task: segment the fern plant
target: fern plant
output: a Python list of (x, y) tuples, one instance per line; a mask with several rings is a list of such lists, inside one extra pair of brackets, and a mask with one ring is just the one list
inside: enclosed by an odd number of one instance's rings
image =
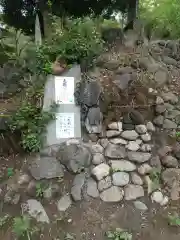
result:
[(168, 221), (169, 225), (174, 226), (180, 226), (180, 217), (176, 214), (172, 214), (174, 215), (168, 215)]
[(106, 234), (107, 238), (110, 240), (132, 240), (132, 234), (127, 232), (120, 228), (116, 228), (115, 231), (108, 231)]
[(29, 217), (25, 215), (21, 216), (23, 217), (16, 217), (14, 218), (13, 231), (16, 235), (18, 238), (23, 237), (27, 237), (28, 240), (31, 240), (32, 231)]

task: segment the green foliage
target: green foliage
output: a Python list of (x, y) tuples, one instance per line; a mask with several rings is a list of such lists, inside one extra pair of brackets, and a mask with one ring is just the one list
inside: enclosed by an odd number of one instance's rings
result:
[(102, 23), (102, 28), (120, 28), (120, 23), (117, 21), (113, 19), (104, 19), (104, 21)]
[[(66, 16), (71, 16), (78, 17), (87, 16), (93, 13), (93, 15), (97, 16), (105, 12), (110, 17), (114, 10), (121, 11), (127, 11), (127, 7), (133, 0), (120, 0), (122, 1), (114, 0), (96, 0), (92, 1), (82, 0), (78, 1), (78, 3), (75, 1), (69, 0), (53, 1), (45, 0), (41, 2), (39, 7), (43, 15), (44, 10), (48, 11), (57, 16), (62, 17), (66, 14)], [(34, 34), (34, 10), (37, 6), (36, 1), (28, 0), (19, 0), (13, 1), (13, 5), (11, 0), (1, 0), (1, 4), (3, 11), (3, 17), (5, 22), (10, 25), (18, 29), (23, 29), (23, 31), (31, 35)], [(25, 11), (28, 14), (24, 14)]]
[(150, 0), (152, 1), (146, 0), (142, 0), (141, 3), (141, 18), (144, 20), (146, 29), (151, 31), (155, 35), (160, 38), (165, 37), (172, 38), (179, 38), (180, 36), (180, 31), (179, 27), (180, 23), (180, 13), (179, 15), (180, 9), (180, 4), (179, 0)]
[(129, 232), (122, 230), (124, 229), (118, 228), (117, 227), (115, 231), (108, 231), (106, 234), (107, 238), (110, 240), (132, 240), (132, 234), (128, 233)]
[(32, 105), (30, 102), (27, 101), (23, 102), (21, 106), (12, 118), (12, 120), (10, 126), (12, 131), (19, 130), (21, 133), (21, 139), (22, 139), (21, 143), (24, 149), (25, 150), (29, 152), (35, 152), (39, 151), (43, 144), (42, 134), (44, 133), (47, 124), (53, 119), (55, 119), (55, 115), (54, 115), (53, 111), (43, 111), (40, 106)]
[(29, 217), (25, 215), (24, 215), (20, 217), (16, 217), (14, 218), (13, 231), (16, 235), (18, 238), (18, 239), (22, 237), (24, 237), (29, 240), (31, 240), (34, 233), (37, 232), (37, 229), (32, 227), (31, 225), (31, 221)]
[(7, 176), (10, 177), (14, 175), (14, 173), (13, 168), (8, 168), (7, 171)]
[(0, 217), (0, 228), (1, 228), (10, 220), (11, 216), (7, 214), (2, 217)]
[(41, 184), (43, 183), (37, 183), (36, 186), (36, 197), (39, 198), (43, 198), (44, 194), (45, 187)]
[(149, 174), (151, 181), (152, 179), (152, 185), (153, 183), (152, 188), (153, 190), (158, 189), (160, 187), (160, 183), (161, 173), (159, 169), (155, 168), (154, 167), (150, 173), (150, 176)]
[(176, 214), (172, 214), (174, 215), (168, 215), (168, 221), (169, 225), (174, 226), (180, 226), (180, 217)]
[(34, 48), (35, 46), (31, 38), (23, 34), (21, 30), (17, 30), (13, 28), (8, 28), (7, 26), (5, 33), (2, 35), (0, 45), (1, 49), (8, 58), (8, 60), (13, 60), (15, 64), (16, 63), (23, 64), (25, 60), (28, 56), (27, 57), (27, 52), (30, 48)]
[(53, 25), (52, 29), (54, 29), (51, 40), (47, 40), (46, 42), (40, 49), (39, 59), (44, 61), (44, 60), (48, 63), (54, 61), (58, 58), (63, 59), (69, 64), (78, 63), (85, 59), (92, 59), (99, 54), (103, 49), (103, 43), (100, 32), (98, 31), (96, 23), (92, 19), (88, 18), (78, 19), (74, 19), (68, 20), (64, 29), (62, 30), (59, 25), (59, 22), (57, 18), (55, 18), (52, 25)]
[(43, 144), (43, 135), (45, 132), (47, 124), (52, 120), (55, 119), (55, 113), (57, 106), (56, 104), (52, 104), (51, 108), (47, 111), (42, 110), (42, 103), (44, 88), (44, 83), (46, 78), (43, 76), (36, 76), (31, 79), (31, 85), (26, 91), (26, 95), (23, 100), (20, 107), (18, 109), (14, 114), (9, 124), (11, 131), (17, 131), (21, 133), (21, 143), (24, 150), (30, 152), (34, 152), (39, 151)]

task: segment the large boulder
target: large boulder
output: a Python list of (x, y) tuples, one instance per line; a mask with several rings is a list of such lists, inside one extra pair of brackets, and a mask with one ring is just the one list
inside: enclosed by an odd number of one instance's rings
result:
[(41, 156), (37, 154), (38, 155), (32, 156), (30, 157), (28, 161), (29, 163), (29, 170), (32, 176), (37, 180), (43, 179), (47, 179), (60, 178), (64, 176), (63, 168), (62, 167), (55, 157), (47, 157)]
[(91, 159), (92, 157), (90, 152), (88, 149), (88, 148), (83, 145), (79, 145), (75, 144), (66, 145), (66, 143), (63, 143), (59, 148), (59, 149), (56, 156), (59, 161), (70, 171), (74, 173), (76, 173), (81, 172), (84, 168), (88, 167), (91, 163)]

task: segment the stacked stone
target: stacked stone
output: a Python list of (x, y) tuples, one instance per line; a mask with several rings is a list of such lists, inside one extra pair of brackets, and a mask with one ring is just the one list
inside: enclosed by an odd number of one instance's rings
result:
[[(153, 168), (150, 163), (152, 156), (151, 152), (152, 146), (150, 142), (152, 133), (155, 129), (152, 123), (150, 121), (145, 125), (141, 124), (135, 126), (135, 130), (127, 130), (123, 131), (123, 122), (116, 122), (109, 124), (108, 129), (106, 133), (107, 139), (102, 139), (99, 141), (105, 149), (104, 150), (104, 157), (102, 151), (93, 155), (93, 159), (92, 161), (95, 166), (92, 170), (92, 175), (97, 182), (97, 186), (99, 193), (101, 199), (106, 202), (116, 202), (120, 201), (124, 198), (126, 200), (136, 200), (136, 199), (144, 196), (144, 190), (143, 185), (146, 184), (148, 175), (152, 170)], [(164, 197), (161, 198), (164, 200)]]
[(171, 92), (163, 92), (161, 95), (156, 98), (156, 105), (155, 109), (156, 115), (153, 121), (156, 126), (160, 128), (162, 128), (168, 131), (172, 130), (172, 132), (175, 132), (177, 128), (179, 128), (178, 123), (179, 125), (180, 115), (179, 106), (177, 105), (178, 103), (178, 97), (174, 94)]

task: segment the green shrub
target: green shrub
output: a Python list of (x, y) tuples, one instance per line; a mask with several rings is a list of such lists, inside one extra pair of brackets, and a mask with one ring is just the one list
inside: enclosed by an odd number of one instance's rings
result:
[[(59, 57), (67, 61), (68, 64), (79, 63), (85, 59), (92, 59), (98, 55), (103, 49), (103, 43), (100, 32), (98, 31), (97, 26), (95, 22), (89, 18), (85, 18), (81, 19), (72, 19), (67, 21), (66, 27), (62, 30), (59, 25), (59, 22), (53, 22), (54, 29), (57, 29), (52, 35), (51, 41), (48, 40), (40, 49), (41, 54), (46, 60), (46, 62), (50, 62), (55, 61), (56, 58)], [(55, 27), (57, 23), (58, 27)], [(40, 57), (39, 55), (39, 59), (43, 59)]]
[(30, 87), (26, 91), (26, 95), (23, 100), (22, 104), (12, 117), (12, 118), (9, 124), (12, 131), (17, 131), (21, 133), (21, 142), (22, 146), (26, 151), (31, 152), (35, 152), (39, 151), (43, 144), (43, 135), (45, 132), (47, 124), (52, 120), (56, 118), (54, 113), (56, 109), (56, 104), (53, 104), (50, 110), (51, 111), (44, 111), (42, 108), (42, 103), (44, 88), (44, 81), (45, 77), (42, 76), (42, 79), (37, 77), (34, 79), (35, 83)]
[(179, 0), (155, 0), (151, 1), (147, 0), (141, 0), (140, 3), (140, 13), (144, 23), (147, 30), (148, 31), (152, 32), (152, 35), (154, 35), (157, 37), (162, 38), (166, 37), (171, 38), (179, 38), (180, 36), (180, 31), (179, 27), (180, 23), (180, 13), (179, 15), (180, 9), (180, 4)]

